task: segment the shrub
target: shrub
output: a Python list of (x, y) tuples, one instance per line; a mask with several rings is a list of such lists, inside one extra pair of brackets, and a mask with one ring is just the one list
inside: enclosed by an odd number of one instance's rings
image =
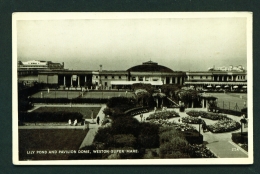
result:
[(182, 117), (182, 122), (184, 123), (195, 124), (199, 124), (201, 120), (202, 119), (200, 119), (196, 117), (192, 117), (188, 116), (189, 117)]
[(196, 144), (192, 144), (191, 146), (190, 144), (190, 151), (189, 153), (192, 158), (216, 158), (216, 157), (206, 146), (202, 144), (200, 145)]
[(146, 119), (146, 120), (155, 119), (168, 119), (176, 117), (180, 117), (178, 113), (174, 111), (158, 111), (160, 112), (156, 112), (154, 113), (149, 115)]
[(68, 122), (69, 118), (72, 121), (76, 119), (77, 119), (77, 122), (81, 122), (82, 120), (83, 115), (81, 113), (77, 112), (68, 112), (70, 113), (64, 112), (28, 112), (30, 113), (24, 112), (20, 112), (18, 116), (19, 121), (24, 122)]
[(240, 143), (241, 144), (248, 144), (248, 133), (247, 132), (243, 132), (241, 137), (241, 133), (232, 133), (232, 141), (236, 143), (236, 144)]
[(136, 147), (136, 138), (131, 134), (117, 134), (119, 135), (115, 135), (113, 136), (114, 144), (116, 148), (129, 147)]
[(142, 148), (146, 148), (144, 149), (151, 148), (155, 148), (159, 147), (159, 126), (154, 124), (146, 123), (141, 123), (140, 126), (140, 132), (138, 138), (138, 142), (141, 147)]
[(119, 134), (133, 134), (136, 138), (139, 134), (140, 130), (140, 123), (135, 118), (129, 117), (119, 117), (115, 119), (114, 118), (112, 125), (112, 132), (110, 132), (114, 135)]
[(175, 137), (168, 142), (161, 144), (160, 147), (159, 151), (161, 159), (162, 158), (187, 158), (189, 157), (188, 153), (189, 149), (189, 145), (187, 141), (184, 138), (180, 137)]

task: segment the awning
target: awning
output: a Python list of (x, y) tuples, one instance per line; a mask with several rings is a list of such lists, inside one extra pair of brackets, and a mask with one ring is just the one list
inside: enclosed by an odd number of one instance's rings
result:
[(209, 85), (206, 87), (210, 88), (213, 86)]
[(242, 88), (247, 88), (247, 86), (243, 86)]
[(233, 86), (233, 88), (238, 88), (238, 86)]
[(111, 85), (131, 85), (137, 83), (147, 84), (156, 85), (163, 85), (163, 82), (161, 81), (111, 81)]
[(227, 88), (230, 86), (227, 85), (223, 87)]
[(216, 88), (220, 88), (222, 86), (216, 86)]

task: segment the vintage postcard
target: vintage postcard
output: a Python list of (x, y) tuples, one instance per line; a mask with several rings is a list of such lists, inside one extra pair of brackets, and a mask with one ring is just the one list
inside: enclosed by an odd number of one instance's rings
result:
[(13, 52), (12, 56), (13, 66), (13, 108), (13, 165), (36, 165), (40, 164), (55, 165), (113, 165), (128, 164), (143, 165), (158, 164), (162, 165), (195, 164), (253, 164), (253, 115), (252, 20), (252, 12), (226, 12), (136, 13), (13, 13), (12, 22)]

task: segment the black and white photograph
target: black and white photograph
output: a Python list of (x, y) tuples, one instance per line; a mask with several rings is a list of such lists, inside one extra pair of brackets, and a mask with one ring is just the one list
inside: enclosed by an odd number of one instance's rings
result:
[(118, 165), (187, 164), (253, 164), (253, 75), (252, 36), (253, 20), (251, 12), (121, 12), (41, 13), (20, 12), (12, 14), (12, 95), (13, 165), (36, 165), (40, 164), (55, 165)]

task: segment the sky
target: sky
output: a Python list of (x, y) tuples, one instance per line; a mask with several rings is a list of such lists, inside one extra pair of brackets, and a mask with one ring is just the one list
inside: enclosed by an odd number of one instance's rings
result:
[(60, 19), (44, 20), (40, 19), (24, 20), (17, 20), (16, 27), (17, 31), (17, 60), (23, 61), (36, 60), (45, 60), (60, 63), (64, 62), (65, 68), (76, 70), (95, 70), (99, 69), (99, 65), (103, 65), (103, 70), (126, 70), (131, 67), (150, 60), (170, 68), (175, 71), (202, 71), (214, 66), (218, 67), (222, 66), (237, 65), (247, 66), (247, 19), (244, 17), (214, 17), (182, 18), (180, 15), (178, 18), (174, 17), (140, 18), (102, 18)]

